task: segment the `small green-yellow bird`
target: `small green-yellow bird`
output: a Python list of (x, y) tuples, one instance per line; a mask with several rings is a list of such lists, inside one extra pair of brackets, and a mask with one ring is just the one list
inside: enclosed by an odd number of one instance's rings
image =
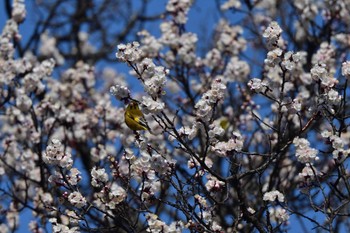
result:
[(150, 130), (150, 129), (146, 121), (142, 112), (139, 107), (138, 103), (135, 101), (131, 101), (128, 106), (127, 106), (124, 114), (125, 120), (126, 125), (132, 130), (136, 131), (141, 130)]

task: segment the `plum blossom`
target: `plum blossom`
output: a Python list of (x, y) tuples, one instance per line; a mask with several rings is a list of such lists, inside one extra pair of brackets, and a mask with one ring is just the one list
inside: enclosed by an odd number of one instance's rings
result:
[(68, 201), (73, 205), (78, 208), (80, 208), (84, 207), (87, 203), (85, 198), (80, 192), (76, 191), (75, 191), (71, 193), (70, 193), (68, 197)]
[(179, 40), (178, 42), (179, 29), (173, 21), (169, 21), (171, 22), (165, 22), (161, 23), (160, 28), (162, 34), (159, 40), (162, 44), (167, 45), (171, 48), (176, 49), (178, 46)]
[(52, 37), (49, 36), (48, 32), (44, 32), (46, 33), (41, 34), (40, 39), (41, 45), (39, 49), (41, 55), (47, 58), (54, 58), (56, 63), (59, 65), (61, 65), (63, 64), (65, 60), (64, 58), (59, 51), (59, 50), (56, 45), (56, 38)]
[(327, 138), (331, 143), (334, 150), (332, 152), (333, 158), (337, 160), (339, 161), (337, 162), (342, 162), (347, 158), (350, 153), (350, 148), (346, 149), (344, 148), (349, 145), (348, 144), (343, 138), (338, 136), (339, 135), (334, 135), (329, 131), (323, 131), (321, 135), (323, 136), (321, 137)]
[(43, 83), (43, 79), (47, 78), (52, 72), (55, 66), (56, 62), (52, 59), (48, 59), (38, 64), (33, 68), (32, 72), (25, 75), (23, 80), (24, 82), (24, 88), (26, 93), (31, 93), (29, 92), (34, 91), (37, 93), (41, 93), (45, 90), (45, 85)]
[(216, 152), (217, 155), (224, 157), (228, 156), (228, 153), (226, 152), (234, 151), (238, 151), (242, 150), (243, 146), (243, 138), (239, 132), (234, 132), (233, 135), (232, 139), (231, 137), (227, 142), (219, 142), (215, 144), (212, 148), (212, 151)]
[[(2, 32), (1, 37), (0, 39), (5, 40), (0, 43), (7, 42), (5, 45), (1, 45), (1, 49), (0, 50), (3, 50), (3, 46), (6, 46), (7, 48), (6, 53), (1, 56), (6, 57), (13, 57), (13, 44), (11, 43), (9, 43), (12, 38), (19, 40), (21, 39), (21, 35), (19, 33), (18, 28), (18, 24), (13, 18), (7, 20)], [(8, 56), (3, 56), (6, 55)]]
[(298, 112), (301, 111), (302, 107), (302, 100), (301, 98), (297, 98), (293, 100), (292, 103), (291, 108)]
[(350, 78), (350, 61), (345, 61), (347, 62), (343, 62), (342, 65), (341, 71), (343, 76), (347, 77), (345, 78)]
[(283, 194), (277, 190), (272, 190), (274, 191), (267, 192), (264, 194), (263, 199), (264, 201), (268, 201), (272, 202), (276, 200), (276, 199), (280, 202), (284, 202), (285, 200), (285, 198)]
[(166, 74), (167, 76), (169, 71), (164, 68), (164, 67), (159, 66), (155, 67), (155, 68), (151, 78), (146, 80), (145, 83), (145, 91), (151, 95), (151, 96), (156, 97), (160, 95), (164, 94), (163, 89), (166, 83)]
[(196, 111), (196, 115), (201, 118), (207, 120), (209, 120), (210, 114), (211, 114), (212, 108), (209, 104), (207, 100), (204, 98), (202, 98), (196, 103), (195, 107)]
[(92, 160), (96, 162), (101, 161), (99, 160), (104, 160), (108, 155), (109, 150), (107, 149), (110, 147), (106, 146), (107, 147), (103, 146), (105, 145), (99, 144), (95, 147), (91, 148), (90, 152), (91, 154)]
[(159, 192), (161, 189), (161, 182), (157, 180), (151, 180), (153, 181), (148, 181), (144, 182), (144, 183), (143, 187), (140, 187), (140, 191), (142, 191), (141, 198), (144, 202), (152, 202), (152, 201), (158, 191)]
[(286, 210), (281, 208), (282, 207), (277, 207), (269, 209), (270, 215), (271, 220), (275, 222), (280, 223), (287, 222), (289, 218), (289, 215)]
[(122, 100), (127, 99), (130, 97), (130, 91), (128, 87), (121, 85), (115, 84), (117, 85), (112, 86), (110, 89), (110, 93), (115, 96), (118, 100)]
[(326, 97), (329, 102), (329, 103), (334, 104), (336, 105), (340, 103), (342, 99), (342, 97), (336, 90), (332, 89), (331, 89), (326, 93)]
[[(89, 33), (83, 31), (79, 31), (78, 34), (79, 44), (81, 53), (84, 55), (90, 55), (95, 54), (97, 49), (94, 45), (89, 42)], [(77, 54), (77, 50), (75, 47), (73, 50), (73, 53)]]
[(225, 132), (224, 128), (220, 125), (220, 121), (216, 121), (208, 127), (211, 129), (208, 132), (209, 138), (212, 139), (213, 139), (218, 136), (222, 136)]
[(208, 179), (205, 185), (206, 189), (209, 191), (215, 192), (220, 190), (225, 186), (225, 182), (219, 180), (215, 177), (211, 175), (207, 175), (206, 178)]
[(54, 174), (50, 175), (48, 179), (49, 183), (53, 183), (51, 184), (58, 186), (63, 186), (67, 185), (67, 184), (62, 175), (62, 174), (56, 171), (55, 170)]
[(154, 98), (158, 98), (157, 97), (165, 94), (164, 89), (166, 82), (166, 76), (168, 75), (169, 71), (170, 70), (166, 69), (162, 66), (156, 66), (151, 59), (147, 58), (145, 58), (137, 66), (138, 73), (133, 72), (133, 74), (139, 75), (142, 77), (137, 77), (145, 81), (144, 82), (144, 88), (147, 93)]
[(268, 84), (265, 80), (257, 79), (259, 78), (254, 78), (250, 80), (247, 85), (248, 85), (249, 88), (253, 91), (259, 92), (263, 92), (268, 89)]
[(46, 164), (57, 165), (63, 168), (67, 168), (70, 169), (73, 163), (73, 161), (71, 157), (71, 154), (64, 151), (64, 147), (58, 139), (52, 139), (50, 143), (47, 147), (43, 157), (43, 160)]
[(196, 103), (195, 107), (197, 116), (205, 121), (208, 121), (214, 104), (215, 104), (223, 99), (225, 94), (226, 86), (221, 80), (219, 77), (212, 82), (211, 89), (205, 93), (204, 94), (200, 100)]
[(157, 101), (153, 100), (152, 98), (147, 96), (143, 96), (142, 99), (142, 105), (146, 106), (145, 107), (144, 110), (145, 114), (152, 113), (158, 113), (164, 110), (165, 106), (165, 104), (159, 100)]
[(317, 157), (318, 151), (315, 149), (310, 147), (310, 144), (308, 140), (303, 138), (296, 137), (293, 141), (294, 144), (296, 148), (295, 156), (296, 156), (299, 162), (304, 163), (313, 163), (313, 162), (318, 160), (319, 158)]
[(282, 60), (281, 58), (283, 51), (279, 48), (275, 48), (267, 53), (267, 57), (264, 61), (265, 64), (270, 67), (275, 67)]
[(268, 44), (271, 48), (276, 46), (277, 44), (277, 42), (283, 31), (282, 30), (279, 25), (276, 21), (272, 21), (269, 25), (265, 30), (263, 33), (263, 37), (267, 39)]
[(169, 0), (167, 4), (166, 9), (169, 13), (173, 14), (174, 21), (179, 24), (185, 24), (187, 21), (187, 15), (190, 8), (193, 2), (193, 0)]
[(216, 30), (218, 34), (218, 39), (216, 42), (217, 49), (222, 52), (227, 52), (233, 55), (237, 55), (242, 51), (246, 49), (246, 45), (247, 43), (246, 39), (242, 36), (243, 32), (243, 31), (242, 27), (238, 26), (231, 26), (227, 21), (223, 20), (221, 20), (218, 24)]
[(228, 64), (224, 73), (224, 77), (225, 77), (227, 81), (237, 81), (242, 82), (246, 81), (247, 78), (250, 73), (250, 68), (247, 62), (243, 61), (238, 59), (238, 57), (232, 57)]
[(196, 201), (200, 204), (201, 208), (205, 208), (204, 209), (208, 207), (208, 204), (206, 198), (203, 198), (205, 197), (198, 195), (200, 194), (196, 194), (194, 197)]
[[(305, 72), (304, 69), (305, 64), (307, 64), (307, 52), (303, 51), (293, 52), (289, 51), (284, 54), (283, 60), (281, 63), (282, 68), (289, 72), (289, 75), (290, 73), (292, 79), (298, 79), (302, 81), (302, 82), (306, 84), (310, 84), (311, 82), (311, 78), (306, 79), (306, 77), (310, 76), (310, 74)], [(310, 82), (307, 81), (310, 80)]]
[(127, 195), (125, 190), (118, 184), (114, 182), (112, 185), (108, 194), (109, 202), (108, 200), (107, 206), (112, 209), (115, 209), (118, 204), (125, 200), (126, 196)]
[(4, 215), (6, 216), (7, 226), (8, 226), (12, 229), (15, 229), (19, 226), (20, 220), (19, 212), (18, 211), (15, 204), (12, 201), (9, 208)]
[(166, 232), (168, 231), (164, 230), (168, 227), (166, 225), (163, 221), (159, 220), (157, 215), (152, 213), (148, 213), (146, 216), (147, 221), (148, 223), (148, 227), (147, 232), (157, 233)]
[(74, 168), (70, 169), (69, 173), (71, 174), (67, 175), (66, 174), (66, 179), (67, 179), (70, 185), (77, 185), (80, 180), (82, 179), (81, 173), (77, 168)]
[(26, 112), (31, 108), (32, 104), (32, 100), (25, 94), (23, 89), (20, 89), (16, 92), (18, 92), (16, 100), (16, 105), (21, 111)]
[(71, 227), (71, 228), (64, 224), (58, 223), (57, 218), (52, 218), (48, 220), (52, 223), (52, 229), (53, 233), (58, 233), (62, 232), (69, 233), (79, 233), (80, 231), (78, 226), (74, 227)]
[(316, 176), (317, 175), (317, 171), (316, 168), (311, 165), (307, 164), (306, 165), (298, 175), (300, 177), (303, 179), (312, 178)]
[(206, 54), (204, 61), (203, 61), (205, 65), (212, 69), (215, 67), (219, 67), (219, 66), (223, 65), (223, 63), (220, 51), (217, 49), (215, 48), (211, 50)]
[[(39, 223), (35, 221), (30, 221), (28, 225), (28, 228), (30, 231), (31, 232), (44, 233), (44, 229), (40, 227)], [(5, 226), (0, 225), (1, 230), (2, 229), (6, 229)], [(7, 230), (6, 233), (8, 230), (7, 228)]]
[(308, 21), (314, 19), (318, 13), (318, 5), (314, 3), (316, 3), (317, 2), (307, 0), (309, 1), (294, 1), (294, 4), (297, 9), (298, 9), (300, 13), (300, 17), (303, 19), (302, 22)]
[(240, 1), (236, 0), (228, 0), (220, 6), (221, 10), (225, 11), (226, 10), (230, 9), (231, 8), (240, 8), (241, 6), (241, 5)]
[(92, 178), (91, 183), (93, 187), (100, 187), (105, 184), (108, 180), (108, 176), (104, 168), (99, 168), (93, 167), (93, 169), (91, 171), (91, 176)]
[(317, 81), (320, 80), (322, 85), (326, 87), (332, 87), (338, 83), (338, 81), (333, 77), (331, 75), (327, 69), (325, 64), (316, 64), (310, 71), (311, 74), (313, 79)]
[(196, 123), (191, 126), (185, 126), (181, 127), (178, 131), (180, 135), (187, 136), (189, 140), (191, 140), (195, 138), (198, 132), (198, 125)]
[(142, 37), (141, 40), (141, 45), (142, 43), (141, 49), (143, 52), (143, 54), (146, 54), (148, 58), (149, 57), (156, 57), (162, 48), (163, 47), (161, 43), (153, 36), (147, 31), (146, 30), (143, 30), (137, 34)]
[(26, 16), (25, 1), (26, 0), (14, 0), (13, 3), (11, 15), (13, 20), (14, 19), (17, 23), (21, 23), (24, 20)]
[(322, 42), (320, 45), (320, 47), (317, 52), (313, 55), (312, 59), (312, 63), (315, 65), (318, 64), (324, 64), (324, 65), (332, 76), (335, 72), (335, 56), (336, 54), (335, 47), (327, 42)]
[(182, 61), (186, 64), (193, 64), (196, 60), (195, 47), (196, 49), (196, 43), (198, 40), (197, 35), (192, 33), (186, 33), (182, 34), (178, 41), (179, 42), (178, 46), (179, 48), (177, 53), (178, 57)]
[(133, 42), (131, 43), (123, 44), (119, 44), (118, 47), (118, 52), (116, 53), (116, 57), (123, 62), (135, 62), (139, 60), (141, 58), (142, 54), (142, 50), (139, 49), (140, 44), (137, 42)]

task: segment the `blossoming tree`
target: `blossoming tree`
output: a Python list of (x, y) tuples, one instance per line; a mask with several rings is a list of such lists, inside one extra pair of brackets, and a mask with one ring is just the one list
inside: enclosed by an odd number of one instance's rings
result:
[[(350, 135), (348, 128), (349, 120), (347, 80), (350, 76), (350, 63), (348, 54), (350, 47), (350, 2), (342, 0), (279, 1), (275, 0), (246, 1), (232, 0), (215, 0), (217, 8), (210, 9), (220, 17), (214, 22), (209, 41), (192, 31), (188, 24), (191, 9), (206, 9), (202, 1), (180, 0), (158, 1), (156, 6), (165, 6), (160, 14), (149, 14), (146, 10), (151, 1), (137, 1), (141, 10), (134, 11), (134, 1), (92, 1), (39, 1), (35, 3), (40, 16), (27, 41), (22, 43), (19, 27), (29, 13), (23, 0), (5, 1), (5, 7), (9, 16), (0, 36), (0, 196), (1, 205), (0, 232), (11, 232), (28, 227), (32, 232), (285, 232), (299, 225), (300, 231), (332, 232), (349, 231), (350, 191), (348, 160)], [(151, 130), (133, 132), (124, 122), (124, 107), (132, 100), (138, 102)], [(114, 69), (117, 62), (123, 63), (130, 73), (122, 75)], [(146, 23), (159, 26), (160, 35), (153, 35)], [(28, 226), (21, 226), (24, 213), (31, 219)]]

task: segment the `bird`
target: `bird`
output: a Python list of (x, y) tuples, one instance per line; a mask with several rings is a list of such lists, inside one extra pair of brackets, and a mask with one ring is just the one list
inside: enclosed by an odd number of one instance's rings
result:
[(124, 113), (125, 121), (126, 125), (132, 130), (134, 131), (145, 130), (149, 130), (150, 132), (150, 129), (146, 121), (142, 112), (139, 107), (138, 103), (136, 101), (132, 100), (126, 108)]

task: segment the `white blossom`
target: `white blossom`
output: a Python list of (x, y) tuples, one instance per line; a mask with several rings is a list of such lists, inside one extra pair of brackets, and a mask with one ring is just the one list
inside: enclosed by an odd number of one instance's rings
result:
[(73, 161), (70, 153), (64, 152), (64, 147), (58, 139), (52, 139), (50, 143), (47, 147), (43, 157), (43, 160), (46, 164), (57, 165), (63, 168), (67, 168), (70, 169), (73, 163)]
[(203, 62), (205, 65), (212, 69), (215, 67), (219, 67), (219, 66), (223, 65), (223, 63), (220, 51), (218, 49), (214, 48), (207, 53)]
[(80, 180), (82, 179), (81, 173), (77, 168), (73, 168), (69, 170), (70, 174), (66, 176), (66, 178), (71, 185), (77, 185)]
[(141, 57), (142, 53), (142, 50), (139, 49), (140, 44), (137, 42), (133, 42), (131, 43), (118, 45), (118, 52), (116, 53), (116, 57), (123, 62), (134, 62), (138, 61)]
[(291, 107), (298, 112), (300, 112), (302, 108), (302, 100), (299, 98), (297, 98), (293, 100), (292, 105)]
[(343, 62), (342, 65), (341, 72), (342, 70), (342, 75), (346, 77), (346, 78), (350, 78), (350, 61), (345, 61), (347, 62)]
[(147, 96), (143, 96), (142, 99), (142, 105), (146, 106), (145, 107), (144, 109), (145, 114), (152, 113), (158, 113), (164, 110), (165, 106), (165, 104), (159, 100), (157, 101), (153, 100), (152, 98)]
[(335, 105), (340, 103), (342, 99), (342, 96), (340, 95), (339, 94), (336, 90), (332, 89), (331, 89), (326, 93), (327, 99), (330, 102), (328, 103), (334, 104), (335, 104)]
[(128, 87), (121, 85), (117, 85), (119, 84), (115, 85), (111, 87), (110, 88), (110, 93), (113, 95), (119, 100), (128, 99), (126, 98), (130, 97), (130, 91)]
[(270, 215), (270, 217), (272, 221), (280, 223), (287, 222), (289, 218), (289, 215), (286, 210), (281, 208), (282, 207), (277, 207), (269, 209)]
[(189, 141), (190, 140), (194, 139), (197, 135), (198, 131), (198, 125), (196, 123), (191, 126), (185, 126), (181, 127), (178, 131), (180, 135), (184, 135), (188, 137)]
[(11, 14), (13, 20), (14, 19), (17, 23), (21, 23), (24, 20), (26, 16), (25, 1), (26, 0), (14, 0), (13, 2), (13, 6)]
[(329, 138), (332, 143), (332, 147), (335, 149), (340, 149), (344, 148), (345, 145), (343, 139), (340, 137), (336, 135), (331, 135)]
[(110, 189), (109, 196), (109, 200), (110, 200), (108, 204), (109, 208), (114, 209), (115, 209), (118, 204), (125, 200), (126, 196), (126, 192), (121, 186), (114, 182), (111, 187)]
[(219, 142), (214, 145), (212, 149), (215, 152), (220, 156), (224, 157), (228, 156), (228, 153), (226, 152), (234, 151), (238, 151), (242, 150), (243, 146), (243, 138), (238, 131), (233, 133), (234, 134), (233, 137), (226, 142)]
[(187, 21), (187, 15), (190, 8), (193, 2), (193, 0), (169, 0), (166, 6), (166, 10), (173, 15), (175, 22), (179, 24), (185, 24)]
[(227, 63), (226, 69), (224, 73), (225, 80), (229, 81), (227, 82), (233, 81), (237, 81), (242, 82), (246, 81), (247, 78), (250, 73), (250, 68), (247, 62), (243, 61), (238, 59), (238, 57), (232, 57), (228, 64)]
[(268, 89), (268, 84), (265, 80), (257, 79), (259, 78), (254, 78), (250, 80), (247, 85), (248, 85), (249, 88), (253, 91), (259, 92), (263, 92)]
[(202, 208), (206, 208), (208, 205), (207, 201), (205, 197), (198, 195), (200, 194), (195, 194), (194, 198), (195, 198), (197, 202), (201, 205)]
[(318, 151), (315, 149), (310, 147), (310, 144), (308, 140), (303, 138), (296, 137), (293, 141), (294, 144), (296, 148), (295, 156), (296, 156), (299, 162), (304, 163), (313, 163), (313, 162), (318, 160), (319, 158), (317, 157)]
[(106, 147), (104, 145), (100, 144), (98, 144), (97, 147), (95, 147), (91, 148), (90, 152), (92, 160), (96, 162), (103, 160), (108, 156), (108, 152)]
[(241, 6), (241, 5), (240, 1), (236, 0), (228, 0), (220, 6), (220, 9), (224, 11), (229, 9), (232, 8), (240, 8)]
[(163, 89), (166, 83), (166, 75), (170, 72), (163, 67), (159, 66), (155, 67), (155, 68), (151, 78), (146, 80), (145, 83), (145, 91), (150, 95), (154, 97), (156, 97), (164, 94), (164, 93)]
[(63, 64), (65, 60), (56, 45), (56, 38), (54, 37), (49, 36), (48, 32), (45, 32), (40, 35), (40, 45), (39, 51), (41, 55), (47, 58), (54, 58), (57, 64), (61, 65)]
[(298, 174), (299, 176), (299, 177), (303, 178), (307, 178), (311, 177), (311, 178), (317, 175), (317, 171), (315, 167), (311, 166), (308, 163), (302, 170), (302, 172)]
[(228, 22), (224, 20), (220, 20), (220, 21), (216, 29), (217, 32), (219, 36), (217, 41), (216, 42), (217, 49), (222, 52), (228, 52), (228, 53), (233, 55), (237, 55), (242, 51), (246, 49), (246, 45), (247, 43), (246, 39), (242, 36), (243, 32), (243, 31), (242, 27), (238, 26), (230, 26)]
[(277, 42), (282, 32), (282, 30), (279, 25), (276, 21), (272, 21), (269, 25), (265, 30), (263, 33), (263, 37), (267, 39), (268, 45), (272, 47), (278, 44), (277, 43)]
[(265, 64), (270, 67), (275, 67), (281, 60), (281, 56), (283, 51), (279, 48), (275, 48), (267, 53), (267, 57), (264, 61)]
[(212, 110), (212, 106), (217, 103), (223, 99), (225, 94), (226, 86), (221, 80), (222, 79), (219, 78), (215, 79), (211, 86), (210, 90), (203, 94), (202, 98), (196, 103), (195, 107), (196, 111), (196, 115), (200, 118), (206, 121), (209, 120), (210, 114)]
[(52, 218), (48, 220), (52, 223), (52, 229), (53, 233), (62, 233), (60, 232), (69, 233), (79, 233), (80, 231), (78, 226), (76, 227), (71, 227), (71, 228), (63, 224), (59, 223), (58, 222), (56, 218)]
[(16, 105), (20, 110), (24, 112), (28, 111), (31, 107), (32, 106), (32, 102), (31, 98), (29, 98), (26, 94), (22, 93), (23, 94), (19, 94), (16, 99)]
[(205, 185), (206, 189), (209, 191), (214, 192), (219, 191), (225, 186), (225, 182), (219, 180), (215, 177), (211, 175), (207, 175), (207, 179), (208, 179)]
[(196, 56), (195, 52), (196, 48), (196, 43), (198, 40), (197, 35), (192, 33), (183, 33), (179, 39), (179, 48), (177, 54), (179, 58), (180, 59), (186, 64), (193, 64), (196, 60)]
[(316, 65), (317, 64), (323, 64), (328, 70), (331, 75), (334, 75), (335, 71), (335, 57), (336, 51), (335, 47), (327, 42), (322, 42), (320, 45), (320, 47), (316, 53), (312, 55), (312, 64)]
[(285, 199), (283, 194), (277, 190), (273, 190), (275, 191), (266, 192), (263, 197), (264, 202), (265, 201), (268, 201), (272, 202), (276, 200), (276, 199), (280, 202), (284, 202)]
[(167, 228), (166, 224), (163, 221), (159, 220), (157, 215), (152, 213), (148, 213), (146, 216), (147, 221), (148, 225), (147, 232), (157, 233), (168, 232), (165, 229)]
[(211, 138), (211, 139), (218, 136), (222, 136), (225, 132), (225, 131), (221, 126), (219, 121), (215, 122), (209, 126), (210, 130), (208, 132), (209, 138)]
[(68, 201), (73, 205), (78, 208), (80, 208), (84, 207), (87, 203), (85, 197), (83, 197), (81, 193), (77, 191), (73, 191), (75, 192), (70, 193), (68, 197)]
[(142, 43), (141, 49), (146, 56), (149, 57), (156, 57), (162, 48), (162, 45), (159, 40), (158, 40), (147, 31), (146, 30), (143, 30), (137, 34), (142, 37), (141, 40), (141, 45)]
[(92, 179), (91, 182), (92, 186), (96, 187), (100, 187), (105, 184), (108, 180), (108, 176), (104, 168), (100, 168), (93, 167), (93, 169), (91, 171), (91, 175)]

